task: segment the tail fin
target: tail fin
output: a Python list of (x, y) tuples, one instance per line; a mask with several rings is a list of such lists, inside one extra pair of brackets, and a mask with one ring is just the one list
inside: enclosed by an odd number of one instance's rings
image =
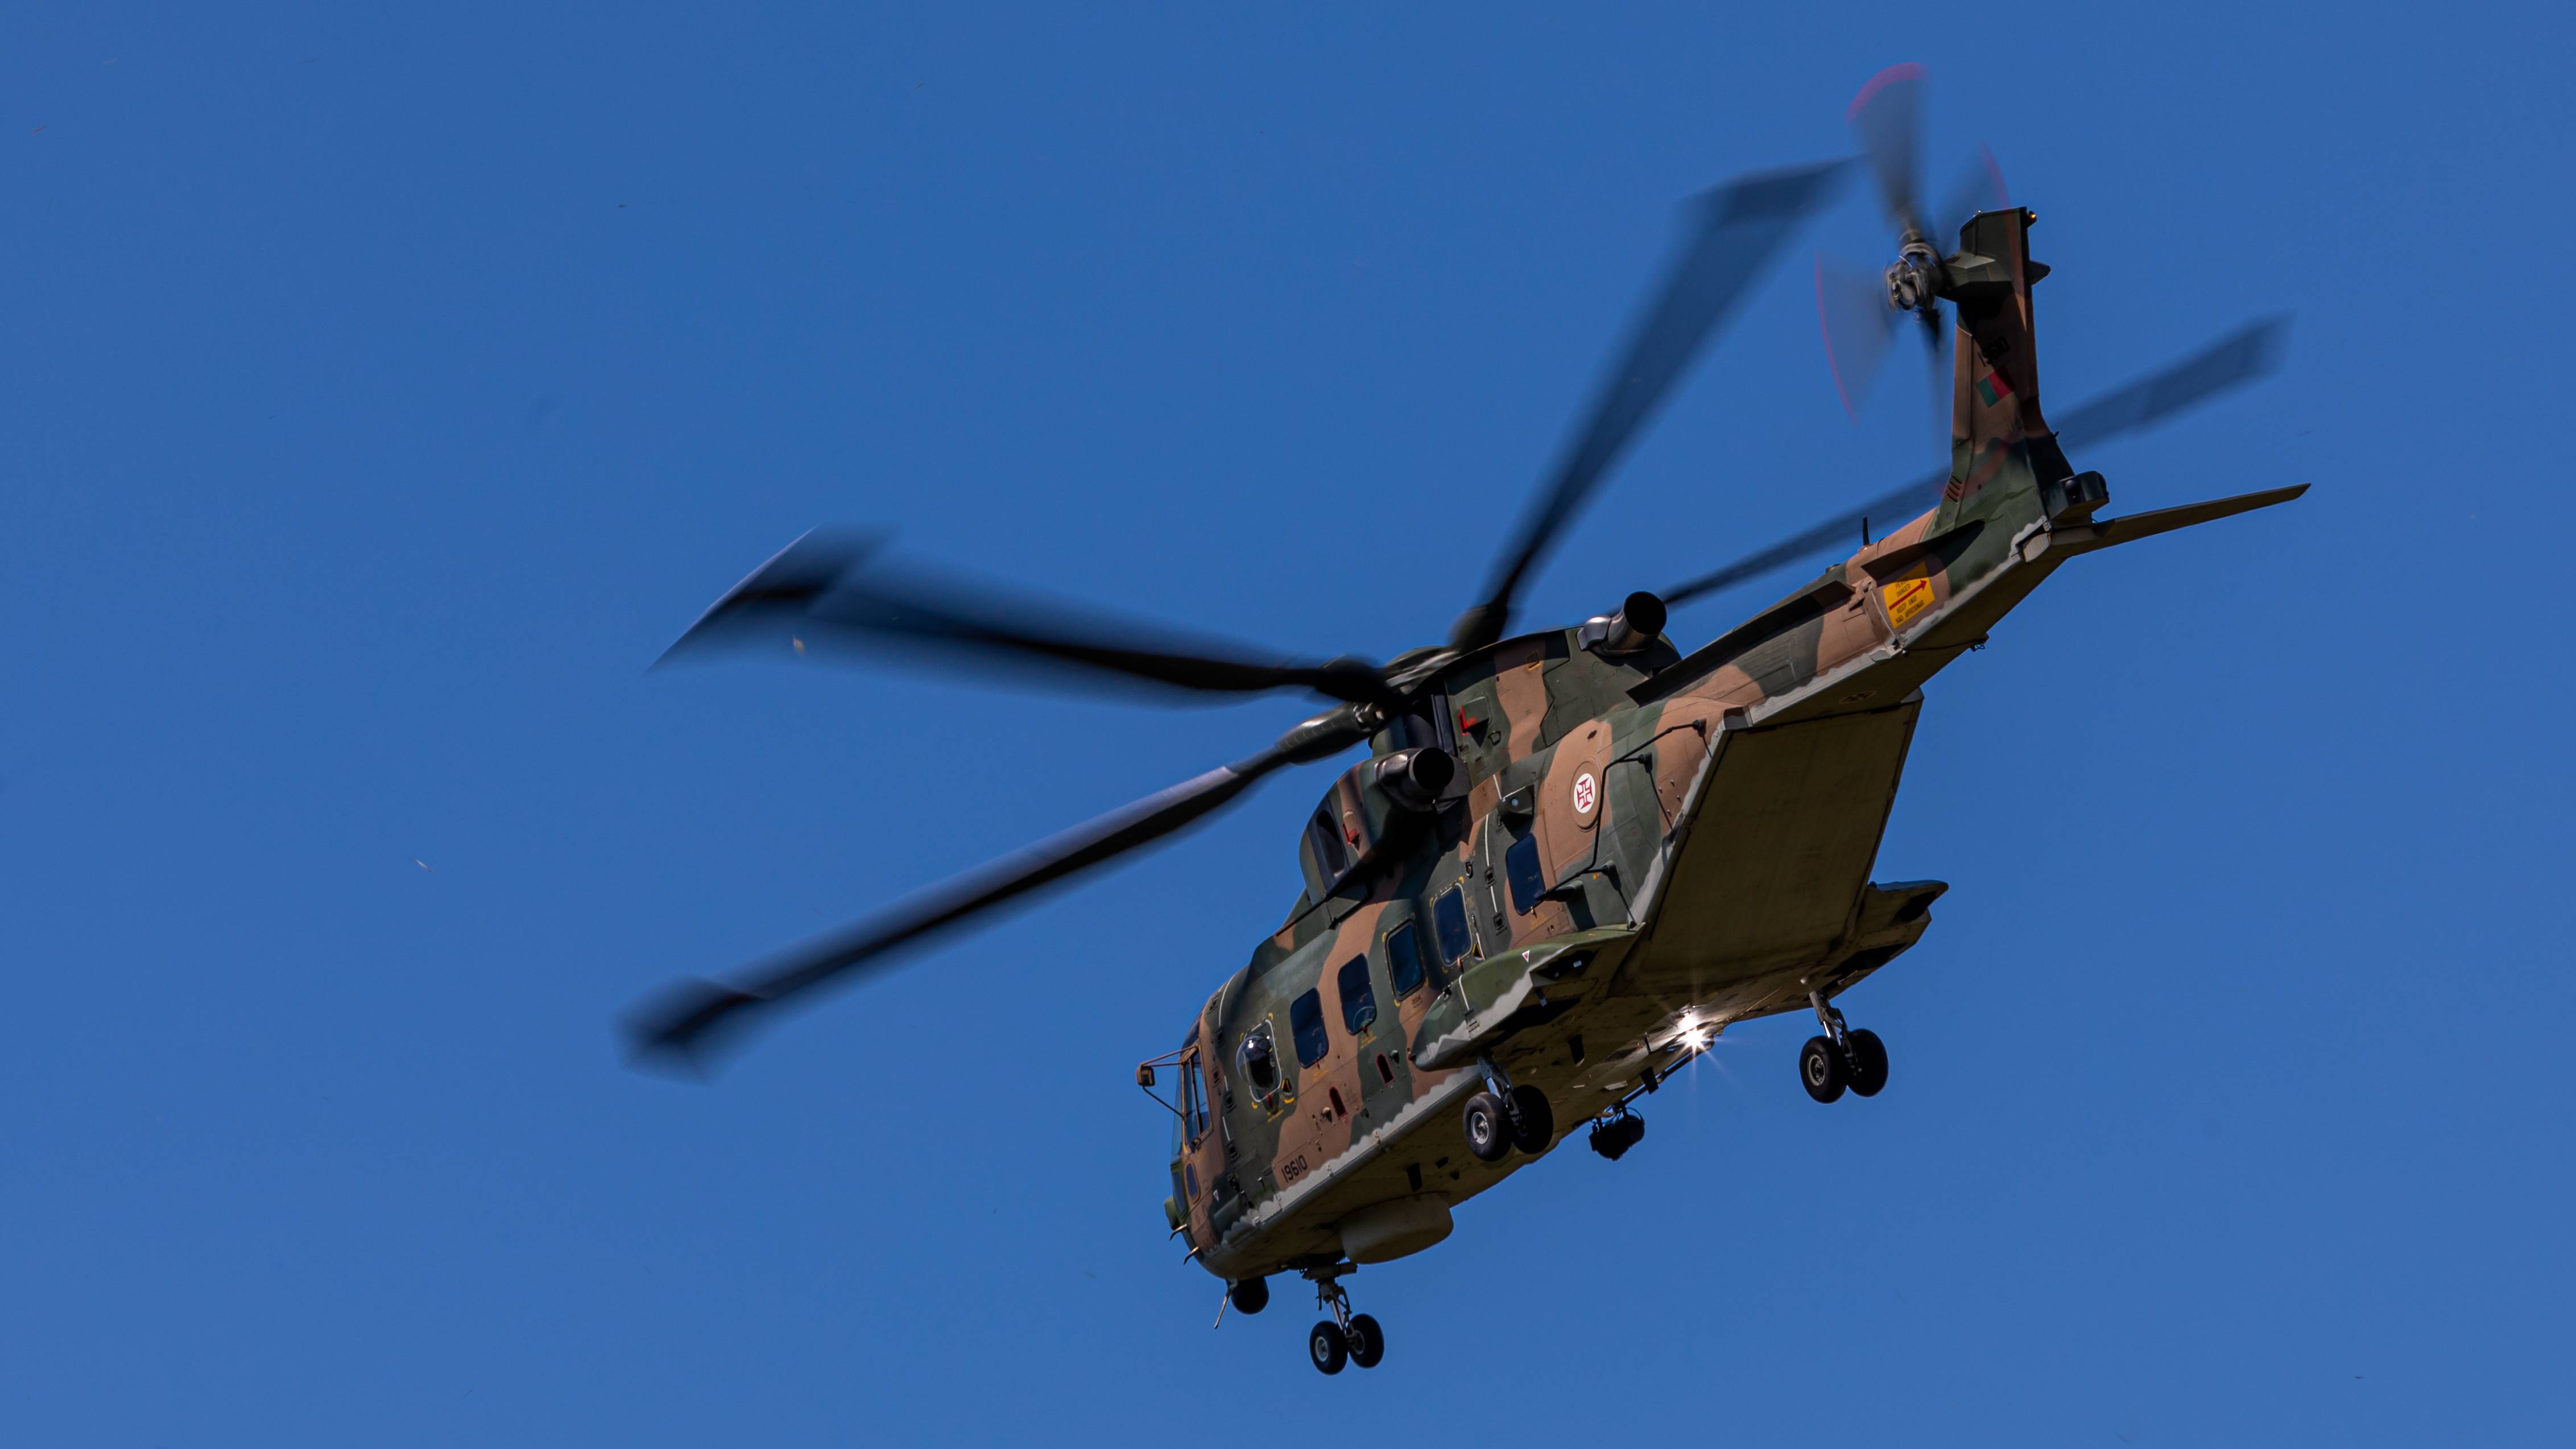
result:
[[(1956, 308), (1951, 469), (1934, 532), (1972, 519), (2039, 506), (2039, 490), (2073, 474), (2042, 412), (2031, 287), (2050, 270), (2028, 256), (2027, 232), (2036, 215), (2021, 206), (1977, 214), (1961, 228), (1959, 250), (1943, 261), (1940, 294)], [(2079, 498), (2073, 511), (2087, 511)]]

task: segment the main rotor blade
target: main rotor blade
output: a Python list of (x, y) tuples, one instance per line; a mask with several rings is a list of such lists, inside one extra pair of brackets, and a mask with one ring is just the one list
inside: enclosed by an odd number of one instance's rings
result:
[[(2276, 369), (2286, 342), (2289, 317), (2278, 315), (2261, 319), (2165, 369), (2064, 413), (2055, 425), (2055, 435), (2070, 447), (2098, 443), (2149, 425)], [(1668, 606), (1676, 606), (1853, 541), (1864, 519), (1875, 518), (1892, 527), (1936, 505), (1948, 475), (1936, 473), (1901, 486), (1778, 543), (1659, 594)]]
[(1873, 518), (1892, 523), (1909, 519), (1938, 503), (1948, 475), (1941, 472), (1903, 485), (1791, 537), (1672, 589), (1658, 592), (1669, 608), (1766, 574), (1807, 557), (1859, 541), (1857, 531), (1864, 520)]
[(1503, 637), (1516, 591), (1717, 328), (1804, 219), (1831, 198), (1849, 163), (1836, 161), (1741, 177), (1694, 199), (1690, 238), (1600, 385), (1583, 425), (1574, 435), (1494, 570), (1485, 600), (1463, 613), (1451, 631), (1453, 646), (1473, 649)]
[(792, 640), (795, 644), (893, 648), (950, 660), (967, 657), (1194, 692), (1242, 694), (1302, 687), (1342, 701), (1392, 701), (1395, 692), (1375, 667), (1362, 660), (1298, 661), (1110, 619), (1055, 601), (920, 571), (861, 571), (878, 544), (873, 538), (809, 534), (775, 556), (717, 602), (663, 657), (751, 639)]
[(2166, 369), (2060, 415), (2053, 423), (2056, 436), (2066, 445), (2079, 445), (2118, 435), (2148, 425), (2241, 384), (2276, 370), (2286, 346), (2290, 317), (2278, 314), (2254, 322)]
[(731, 982), (687, 979), (640, 1005), (624, 1022), (632, 1061), (697, 1066), (711, 1048), (739, 1033), (768, 1010), (805, 998), (819, 987), (883, 968), (944, 932), (1173, 834), (1228, 804), (1265, 775), (1285, 765), (1323, 757), (1367, 738), (1368, 733), (1344, 708), (1298, 727), (1266, 750), (1174, 786), (951, 881), (884, 915), (783, 953)]

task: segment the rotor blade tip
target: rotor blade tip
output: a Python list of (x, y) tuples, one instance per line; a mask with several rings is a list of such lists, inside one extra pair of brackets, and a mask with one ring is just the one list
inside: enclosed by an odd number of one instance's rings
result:
[(742, 1025), (739, 1012), (762, 1003), (765, 998), (705, 979), (689, 979), (670, 986), (629, 1014), (621, 1025), (630, 1066), (702, 1078), (706, 1073), (707, 1054), (718, 1029)]
[(1847, 121), (1856, 119), (1872, 98), (1889, 86), (1910, 80), (1917, 81), (1924, 79), (1928, 73), (1924, 65), (1912, 61), (1888, 66), (1868, 80), (1855, 96), (1847, 111)]

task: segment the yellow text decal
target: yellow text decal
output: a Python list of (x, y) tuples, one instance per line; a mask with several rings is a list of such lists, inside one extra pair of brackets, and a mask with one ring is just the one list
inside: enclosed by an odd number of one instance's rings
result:
[(1916, 576), (1899, 579), (1882, 587), (1882, 598), (1892, 625), (1900, 629), (1934, 603), (1934, 590), (1928, 577)]

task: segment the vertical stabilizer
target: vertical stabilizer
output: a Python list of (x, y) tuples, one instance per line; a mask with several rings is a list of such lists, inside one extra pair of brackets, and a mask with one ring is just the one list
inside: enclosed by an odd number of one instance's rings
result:
[(1962, 227), (1959, 250), (1943, 261), (1940, 293), (1956, 310), (1951, 468), (1935, 530), (2014, 507), (2008, 500), (2037, 500), (2042, 486), (2059, 483), (2073, 473), (2042, 412), (2031, 288), (2049, 269), (2029, 258), (2026, 234), (2036, 215), (2024, 208), (2013, 207), (1978, 214)]

